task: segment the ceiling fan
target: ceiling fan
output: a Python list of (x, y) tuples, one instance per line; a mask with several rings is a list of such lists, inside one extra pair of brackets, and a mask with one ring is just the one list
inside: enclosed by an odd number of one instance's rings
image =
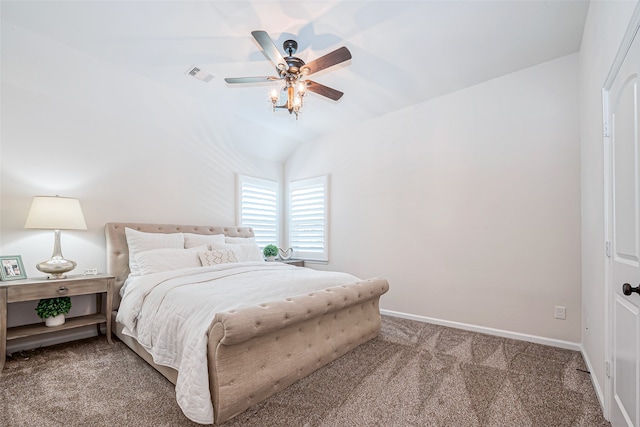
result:
[(266, 31), (252, 31), (251, 33), (262, 49), (266, 57), (275, 65), (277, 76), (225, 78), (226, 82), (231, 84), (244, 83), (268, 83), (283, 80), (284, 84), (282, 91), (287, 93), (286, 101), (281, 105), (277, 105), (280, 98), (279, 92), (274, 89), (271, 94), (271, 99), (274, 111), (278, 108), (283, 108), (288, 110), (290, 114), (295, 113), (297, 119), (302, 104), (302, 100), (308, 90), (336, 101), (343, 97), (343, 92), (337, 90), (307, 79), (307, 76), (346, 61), (352, 58), (350, 51), (344, 46), (308, 63), (299, 58), (293, 56), (299, 46), (295, 40), (288, 40), (283, 43), (283, 48), (287, 56), (283, 57)]

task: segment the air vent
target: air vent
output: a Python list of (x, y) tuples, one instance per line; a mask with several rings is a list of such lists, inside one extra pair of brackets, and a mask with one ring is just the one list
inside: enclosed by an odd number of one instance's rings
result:
[(204, 71), (199, 68), (195, 66), (191, 66), (187, 72), (187, 74), (199, 80), (206, 82), (208, 82), (212, 80), (214, 76), (208, 72)]

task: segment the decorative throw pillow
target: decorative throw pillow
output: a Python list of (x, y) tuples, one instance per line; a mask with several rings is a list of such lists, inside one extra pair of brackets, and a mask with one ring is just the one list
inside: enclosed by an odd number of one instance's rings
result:
[(232, 250), (239, 262), (256, 261), (260, 261), (264, 262), (264, 257), (259, 247), (255, 244), (213, 244), (211, 250), (224, 249)]
[(191, 248), (196, 246), (207, 245), (209, 248), (213, 243), (224, 244), (225, 242), (225, 234), (219, 234), (209, 235), (190, 233), (183, 233), (184, 237), (184, 248)]
[(176, 270), (186, 268), (199, 267), (203, 266), (199, 257), (199, 253), (207, 249), (207, 245), (202, 245), (197, 247), (186, 249), (161, 248), (137, 253), (135, 257), (139, 267), (141, 275), (153, 274), (159, 272)]
[(134, 276), (141, 275), (135, 257), (138, 253), (155, 249), (168, 248), (180, 249), (184, 248), (184, 237), (182, 233), (151, 233), (138, 231), (130, 228), (125, 228), (125, 234), (129, 251), (129, 260), (130, 276)]
[(200, 260), (203, 266), (210, 266), (227, 263), (237, 263), (238, 260), (233, 251), (229, 249), (219, 249), (205, 252), (200, 252), (199, 255)]

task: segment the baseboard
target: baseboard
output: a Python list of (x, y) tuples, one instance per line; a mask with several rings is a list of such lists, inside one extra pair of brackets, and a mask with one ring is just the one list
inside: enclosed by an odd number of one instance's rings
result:
[(381, 309), (381, 314), (402, 318), (449, 327), (471, 331), (518, 340), (557, 347), (582, 352), (582, 347), (580, 343), (572, 342), (526, 334), (503, 330), (464, 323), (451, 321), (428, 317)]
[(591, 380), (597, 397), (606, 419), (608, 417), (605, 410), (606, 406), (605, 403), (604, 392), (599, 383), (596, 376), (593, 374), (594, 370), (593, 371), (593, 366), (587, 354), (581, 345), (581, 352), (586, 365), (587, 369), (590, 373)]

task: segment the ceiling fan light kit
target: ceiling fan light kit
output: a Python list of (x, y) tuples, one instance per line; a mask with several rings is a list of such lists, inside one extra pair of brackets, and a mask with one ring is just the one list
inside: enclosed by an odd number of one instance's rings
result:
[[(303, 104), (303, 100), (308, 90), (320, 95), (336, 101), (343, 96), (342, 92), (306, 79), (307, 76), (346, 61), (352, 58), (351, 54), (346, 47), (342, 47), (327, 54), (307, 64), (301, 59), (293, 56), (299, 46), (295, 40), (288, 40), (283, 43), (283, 48), (287, 56), (283, 57), (276, 47), (274, 42), (265, 31), (252, 31), (252, 35), (261, 47), (265, 55), (275, 66), (278, 76), (256, 77), (224, 78), (226, 82), (231, 84), (242, 83), (268, 83), (283, 80), (285, 85), (281, 90), (273, 89), (270, 96), (274, 112), (277, 109), (286, 109), (291, 114), (295, 114), (297, 119)], [(281, 92), (286, 92), (286, 100), (279, 106)]]

